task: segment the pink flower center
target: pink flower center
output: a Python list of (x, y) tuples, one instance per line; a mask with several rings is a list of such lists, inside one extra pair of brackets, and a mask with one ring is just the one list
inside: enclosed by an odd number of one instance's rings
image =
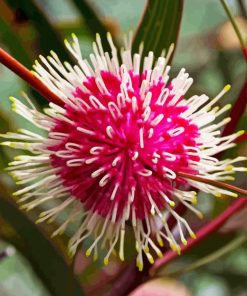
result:
[(171, 84), (165, 91), (161, 76), (157, 83), (142, 84), (148, 74), (134, 75), (131, 70), (128, 76), (130, 80), (124, 83), (121, 78), (109, 72), (101, 72), (101, 78), (89, 77), (82, 88), (78, 88), (73, 92), (75, 106), (65, 105), (67, 121), (57, 119), (55, 126), (50, 134), (51, 139), (55, 133), (65, 133), (67, 137), (61, 137), (50, 149), (55, 152), (51, 157), (51, 162), (54, 167), (59, 169), (58, 175), (62, 178), (64, 185), (74, 197), (82, 202), (87, 210), (95, 212), (104, 217), (110, 213), (117, 221), (124, 215), (129, 215), (130, 219), (144, 219), (145, 215), (152, 210), (152, 206), (156, 205), (160, 210), (165, 207), (168, 199), (173, 200), (173, 187), (183, 186), (187, 182), (176, 176), (176, 172), (197, 173), (190, 165), (191, 161), (199, 161), (199, 158), (195, 152), (198, 145), (199, 128), (182, 115), (188, 108), (182, 97), (174, 98)]

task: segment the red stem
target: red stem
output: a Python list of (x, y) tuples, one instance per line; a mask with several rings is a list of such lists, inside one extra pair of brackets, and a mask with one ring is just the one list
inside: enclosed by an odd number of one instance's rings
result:
[[(187, 245), (182, 245), (181, 247), (181, 251), (183, 254), (187, 252), (200, 243), (212, 233), (216, 231), (234, 214), (243, 208), (247, 203), (247, 199), (245, 198), (239, 198), (238, 200), (234, 202), (222, 213), (208, 224), (201, 228), (196, 234), (196, 239), (189, 239)], [(159, 269), (167, 264), (178, 256), (176, 252), (170, 251), (169, 251), (161, 258), (156, 260), (154, 264), (150, 270), (150, 275), (155, 275)]]
[(222, 188), (227, 189), (232, 192), (237, 192), (246, 196), (247, 196), (247, 190), (228, 184), (224, 182), (218, 181), (211, 179), (206, 178), (199, 176), (186, 173), (180, 172), (178, 172), (177, 175), (183, 178), (189, 179), (204, 183), (213, 185), (219, 188)]
[(62, 103), (61, 99), (54, 93), (39, 79), (29, 70), (10, 55), (5, 51), (1, 48), (0, 49), (0, 62), (28, 83), (42, 95), (49, 101), (54, 103), (58, 105), (61, 105)]
[(245, 58), (245, 59), (247, 63), (247, 48), (244, 48), (243, 50), (243, 54)]

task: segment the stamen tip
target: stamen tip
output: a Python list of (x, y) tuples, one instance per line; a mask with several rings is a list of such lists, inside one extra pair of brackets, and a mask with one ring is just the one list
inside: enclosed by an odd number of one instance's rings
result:
[(202, 213), (200, 212), (201, 213), (197, 213), (197, 215), (199, 219), (203, 219), (204, 217)]
[(195, 239), (196, 238), (196, 234), (193, 232), (191, 232), (190, 235), (191, 238)]
[(104, 258), (104, 264), (106, 267), (109, 263), (109, 259), (108, 258)]
[(236, 133), (240, 136), (242, 136), (244, 133), (245, 135), (245, 130), (241, 130)]
[(224, 89), (227, 93), (231, 88), (231, 85), (229, 84), (227, 84), (224, 88)]
[(159, 247), (163, 247), (164, 245), (163, 240), (161, 238), (157, 240), (159, 245), (161, 246)]
[(225, 169), (225, 171), (233, 171), (234, 167), (232, 165), (228, 165)]
[(124, 256), (123, 255), (119, 255), (120, 260), (123, 262), (124, 260)]
[(182, 239), (182, 243), (185, 245), (187, 245), (187, 240), (186, 239)]
[(221, 198), (222, 196), (223, 195), (219, 192), (215, 192), (214, 195), (216, 197)]
[(161, 251), (159, 249), (157, 252), (158, 257), (161, 258), (163, 257), (163, 255)]
[(176, 205), (174, 201), (170, 201), (169, 204), (172, 208), (173, 207)]
[(152, 256), (150, 254), (150, 257), (148, 259), (151, 265), (152, 264), (154, 263), (154, 260)]

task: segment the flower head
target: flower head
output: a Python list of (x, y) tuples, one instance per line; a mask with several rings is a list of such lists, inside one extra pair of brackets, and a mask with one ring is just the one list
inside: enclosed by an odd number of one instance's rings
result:
[[(186, 232), (193, 238), (194, 234), (187, 221), (176, 212), (176, 205), (181, 203), (201, 218), (202, 214), (193, 207), (196, 203), (196, 192), (189, 188), (198, 189), (217, 196), (221, 194), (235, 196), (231, 191), (184, 177), (181, 173), (205, 177), (211, 180), (232, 180), (231, 174), (244, 168), (235, 167), (233, 163), (243, 160), (241, 157), (219, 161), (214, 155), (234, 146), (233, 142), (242, 132), (220, 138), (220, 128), (228, 122), (229, 118), (214, 122), (220, 115), (229, 109), (229, 104), (220, 109), (214, 106), (229, 88), (227, 85), (213, 100), (203, 94), (186, 98), (186, 93), (193, 81), (183, 68), (173, 80), (169, 78), (170, 66), (167, 65), (172, 46), (165, 57), (159, 57), (155, 63), (152, 51), (143, 59), (140, 51), (132, 56), (130, 39), (121, 53), (121, 61), (110, 35), (107, 36), (111, 49), (111, 54), (104, 52), (98, 34), (89, 61), (82, 57), (77, 38), (73, 35), (73, 43), (64, 42), (78, 63), (73, 67), (67, 63), (62, 63), (53, 51), (47, 59), (40, 56), (41, 63), (37, 61), (34, 67), (36, 76), (61, 98), (61, 105), (50, 103), (42, 114), (29, 102), (30, 107), (16, 99), (12, 98), (14, 110), (46, 133), (40, 134), (21, 129), (16, 133), (8, 133), (2, 137), (14, 139), (3, 143), (12, 147), (29, 151), (28, 155), (21, 155), (15, 158), (9, 169), (18, 182), (26, 186), (13, 194), (19, 196), (24, 208), (28, 210), (51, 200), (60, 200), (55, 206), (41, 213), (39, 222), (54, 219), (64, 210), (68, 209), (70, 214), (64, 223), (55, 231), (54, 235), (64, 231), (69, 223), (78, 220), (82, 222), (70, 241), (70, 250), (73, 255), (80, 243), (90, 236), (95, 240), (85, 253), (97, 257), (99, 247), (109, 246), (104, 260), (106, 265), (114, 249), (117, 249), (120, 259), (124, 261), (124, 247), (126, 223), (132, 226), (136, 242), (137, 258), (137, 266), (142, 270), (144, 253), (150, 262), (154, 260), (152, 254), (162, 255), (160, 247), (165, 239), (175, 251), (180, 252), (179, 241), (186, 244)], [(179, 239), (175, 239), (167, 222), (170, 215), (177, 220)]]

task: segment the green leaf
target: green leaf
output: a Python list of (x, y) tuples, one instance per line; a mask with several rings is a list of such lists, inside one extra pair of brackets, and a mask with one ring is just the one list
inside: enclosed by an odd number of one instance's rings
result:
[(24, 241), (27, 252), (28, 258), (38, 273), (40, 277), (54, 296), (67, 296), (69, 287), (73, 286), (73, 294), (69, 294), (72, 296), (81, 296), (85, 295), (76, 276), (72, 276), (71, 268), (67, 263), (58, 249), (56, 249), (49, 238), (40, 230), (38, 226), (33, 223), (24, 213), (22, 213), (8, 195), (4, 187), (0, 183), (0, 214), (16, 231)]
[(22, 63), (27, 66), (31, 66), (32, 62), (27, 53), (25, 49), (22, 45), (21, 41), (19, 37), (14, 31), (10, 25), (0, 16), (0, 38), (2, 42), (6, 45), (13, 55), (17, 59)]
[(18, 250), (10, 245), (8, 241), (2, 241), (2, 234), (1, 232), (0, 247), (1, 252), (7, 249), (11, 251), (13, 250), (13, 254), (1, 260), (0, 269), (0, 295), (8, 296), (12, 296), (16, 295), (16, 287), (18, 287), (18, 296), (53, 296), (45, 288), (43, 284), (37, 276), (29, 262), (22, 255)]
[(144, 50), (143, 52), (145, 56), (149, 51), (153, 51), (156, 57), (160, 56), (163, 49), (167, 50), (172, 43), (176, 43), (179, 31), (183, 8), (183, 0), (164, 0), (160, 1), (156, 0), (148, 0), (146, 8), (144, 14), (140, 23), (134, 39), (133, 46), (134, 52), (138, 52), (140, 43), (144, 41)]
[[(93, 6), (90, 5), (89, 1), (85, 0), (72, 0), (72, 1), (82, 16), (87, 26), (89, 31), (94, 35), (97, 33), (101, 34), (102, 39), (101, 39), (103, 47), (106, 51), (110, 50), (109, 44), (107, 41), (106, 37), (108, 30), (104, 24), (99, 16), (99, 13), (95, 10)], [(116, 40), (114, 40), (114, 43), (117, 44)]]
[(70, 56), (65, 48), (63, 41), (59, 33), (50, 21), (47, 16), (43, 11), (36, 1), (32, 0), (20, 0), (16, 1), (10, 0), (5, 0), (8, 4), (14, 11), (18, 9), (24, 12), (27, 17), (36, 30), (38, 37), (40, 47), (42, 50), (43, 54), (49, 54), (50, 50), (53, 50), (57, 52), (62, 60), (71, 61), (71, 57)]

